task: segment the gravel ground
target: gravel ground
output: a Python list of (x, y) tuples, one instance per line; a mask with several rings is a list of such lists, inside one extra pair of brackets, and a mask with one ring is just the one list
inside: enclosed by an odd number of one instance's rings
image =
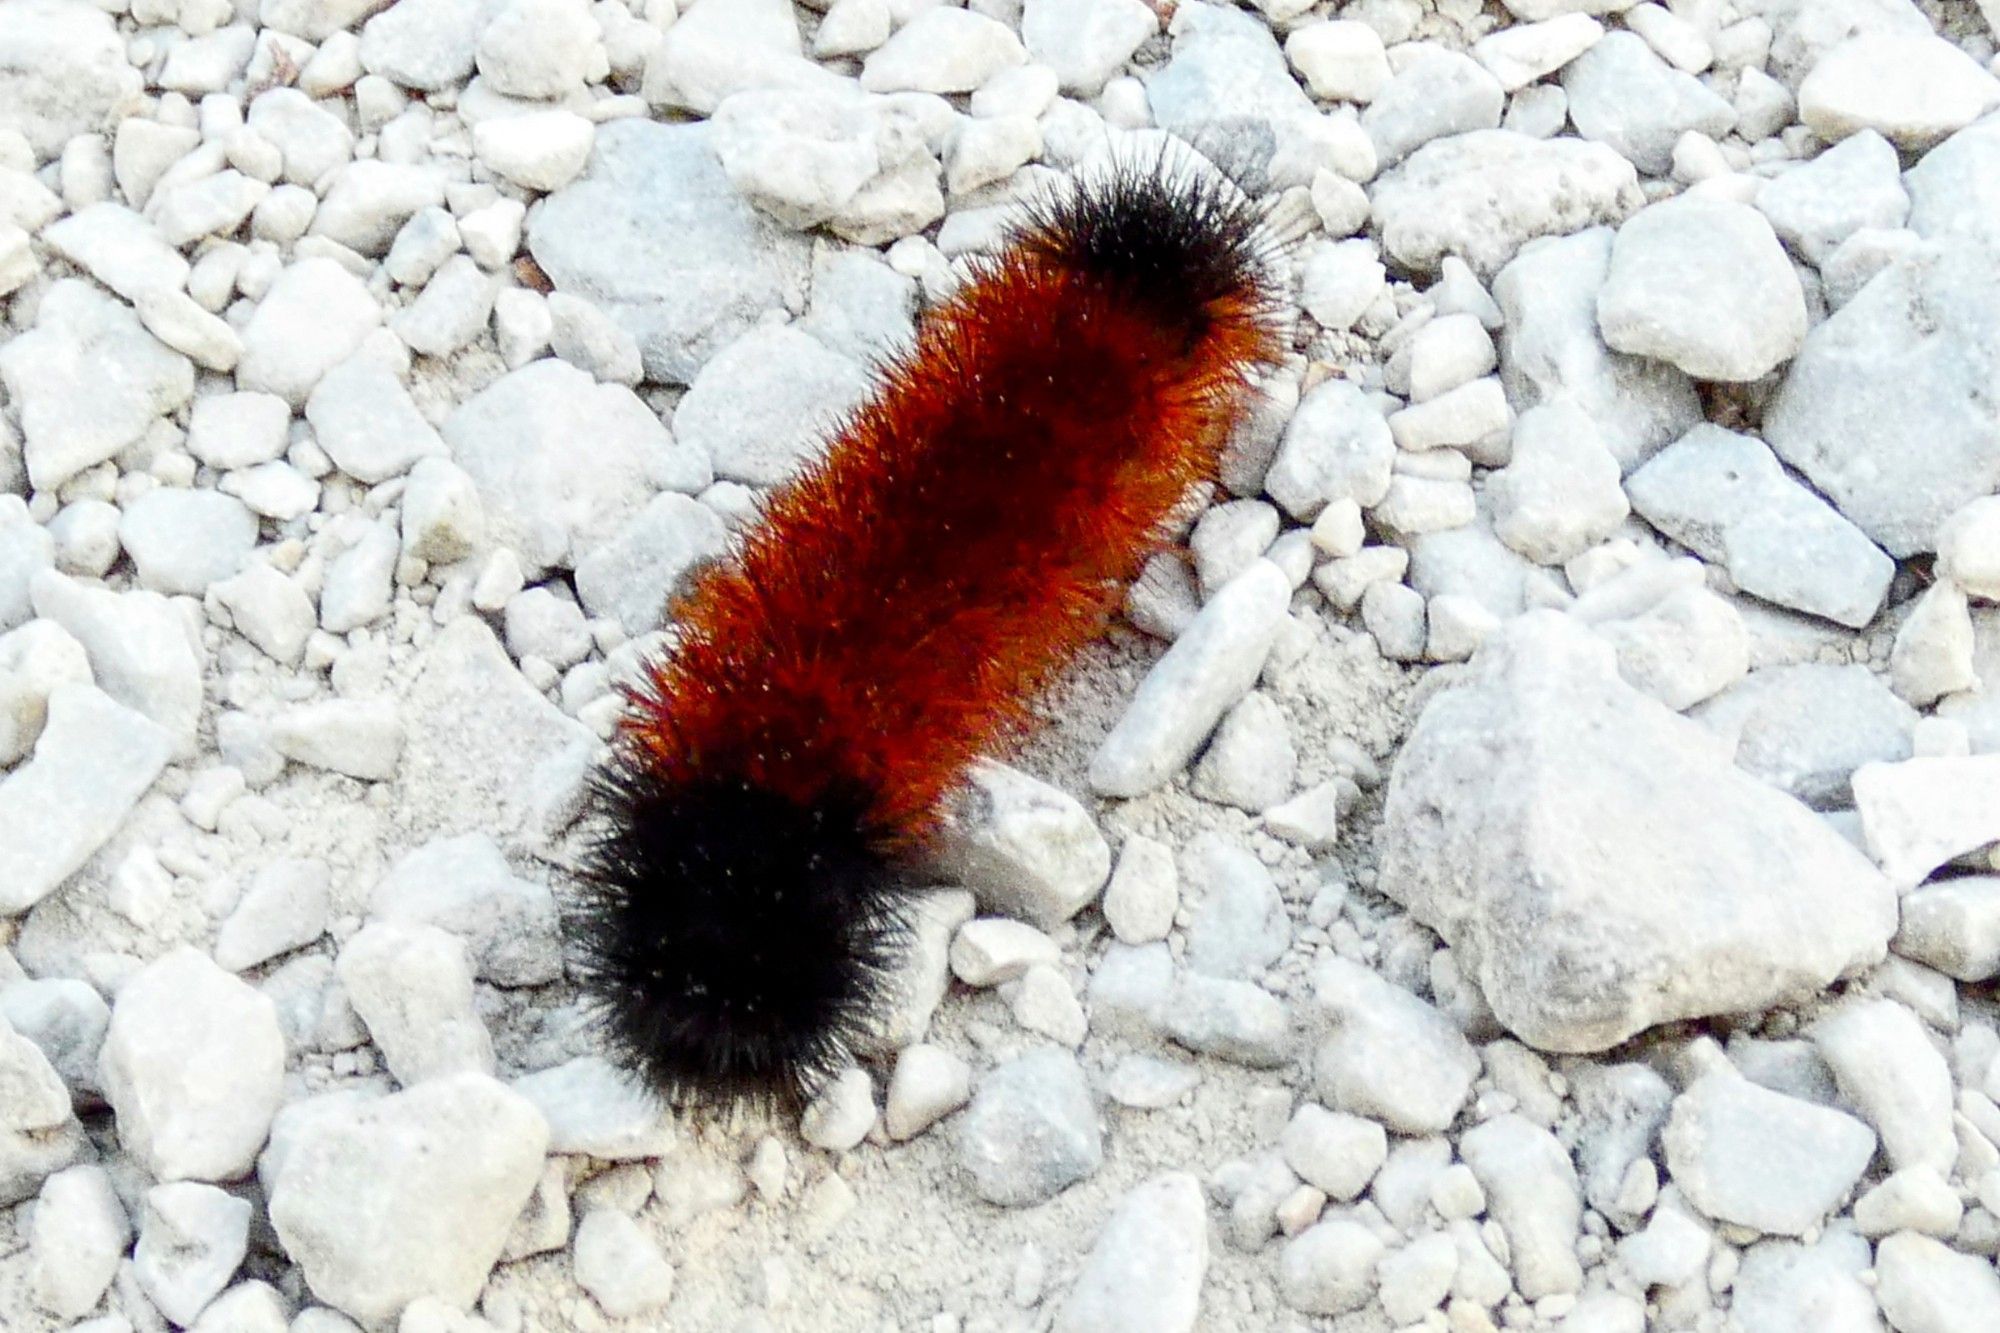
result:
[[(2000, 280), (2000, 120), (1990, 5), (1908, 0), (1352, 0), (970, 0), (595, 0), (0, 0), (0, 1328), (222, 1333), (599, 1329), (1174, 1333), (1190, 1330), (1986, 1333), (2000, 1327), (2000, 701)], [(612, 685), (658, 639), (661, 599), (719, 550), (1007, 217), (1007, 203), (1155, 128), (1223, 156), (1294, 236), (1295, 347), (1197, 519), (1054, 698), (1038, 741), (973, 775), (908, 967), (905, 1004), (801, 1122), (676, 1123), (597, 1058), (556, 935), (581, 780), (618, 712)]]

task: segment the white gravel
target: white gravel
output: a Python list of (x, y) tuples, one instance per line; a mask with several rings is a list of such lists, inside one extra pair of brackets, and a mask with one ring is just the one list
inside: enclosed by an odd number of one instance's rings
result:
[[(845, 1333), (1247, 1329), (1985, 1333), (2000, 1321), (2000, 714), (1999, 97), (1992, 7), (1903, 0), (1691, 5), (905, 0), (0, 0), (0, 1327), (464, 1333), (645, 1326)], [(565, 975), (559, 937), (581, 782), (673, 595), (803, 460), (1026, 193), (1154, 128), (1185, 135), (1271, 199), (1291, 244), (1293, 348), (1203, 507), (1043, 710), (1042, 736), (978, 766), (939, 845), (891, 1010), (802, 1121), (684, 1122), (603, 1060)]]

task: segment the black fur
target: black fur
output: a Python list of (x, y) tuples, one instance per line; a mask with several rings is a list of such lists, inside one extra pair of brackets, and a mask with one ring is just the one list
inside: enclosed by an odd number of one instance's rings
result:
[(1212, 302), (1234, 297), (1268, 302), (1272, 259), (1282, 245), (1267, 227), (1267, 209), (1240, 189), (1228, 176), (1192, 152), (1163, 152), (1128, 156), (1029, 201), (1010, 237), (1014, 242), (1109, 284), (1167, 327), (1180, 327), (1191, 341), (1207, 330)]
[(807, 808), (738, 780), (671, 786), (632, 762), (619, 762), (599, 774), (594, 795), (599, 821), (570, 931), (578, 975), (602, 1013), (612, 1053), (676, 1106), (717, 1109), (749, 1104), (796, 1109), (852, 1059), (852, 1050), (892, 993), (890, 975), (904, 947), (912, 884), (896, 863), (875, 851), (859, 797), (834, 795)]

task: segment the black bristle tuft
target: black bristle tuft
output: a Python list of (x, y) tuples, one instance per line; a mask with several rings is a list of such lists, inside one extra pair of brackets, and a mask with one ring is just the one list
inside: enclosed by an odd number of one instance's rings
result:
[(646, 1079), (673, 1106), (711, 1111), (754, 1105), (795, 1110), (853, 1059), (853, 1049), (892, 996), (891, 975), (904, 948), (912, 884), (895, 863), (876, 851), (864, 823), (866, 802), (834, 795), (808, 808), (739, 780), (674, 785), (629, 762), (615, 764), (596, 778), (597, 835), (586, 861), (582, 894), (570, 925), (577, 974), (603, 1017), (606, 1039), (623, 1065)]
[(1267, 228), (1267, 209), (1206, 159), (1190, 149), (1127, 155), (1028, 201), (1010, 237), (1015, 243), (1115, 287), (1123, 296), (1151, 310), (1163, 323), (1180, 325), (1197, 337), (1219, 302), (1238, 302), (1268, 309), (1274, 305), (1272, 261), (1282, 242)]

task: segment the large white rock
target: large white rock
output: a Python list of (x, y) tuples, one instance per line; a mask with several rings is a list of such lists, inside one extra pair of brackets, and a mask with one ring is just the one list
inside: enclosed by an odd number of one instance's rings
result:
[(864, 367), (789, 325), (755, 329), (729, 344), (705, 364), (675, 411), (673, 422), (676, 438), (707, 453), (718, 477), (768, 487), (786, 479), (806, 460), (817, 455), (830, 427), (862, 397), (870, 382)]
[(83, 646), (98, 685), (106, 694), (164, 728), (177, 755), (192, 756), (202, 709), (202, 663), (189, 634), (187, 620), (167, 598), (149, 591), (114, 592), (49, 571), (36, 576), (30, 587), (37, 616), (55, 621)]
[[(454, 458), (477, 485), (487, 516), (490, 538), (519, 555), (525, 576), (533, 579), (552, 567), (572, 567), (577, 559), (616, 532), (651, 494), (650, 476), (673, 444), (665, 428), (630, 388), (598, 383), (587, 374), (557, 359), (542, 359), (511, 373), (460, 405), (445, 422), (442, 434)], [(587, 460), (578, 456), (574, 442), (584, 437), (593, 443)]]
[(1847, 1114), (1763, 1088), (1726, 1068), (1704, 1075), (1676, 1099), (1662, 1138), (1668, 1170), (1688, 1200), (1709, 1217), (1771, 1234), (1797, 1236), (1815, 1227), (1840, 1204), (1872, 1158), (1877, 1141), (1866, 1125)]
[(1199, 1181), (1183, 1172), (1165, 1172), (1133, 1188), (1120, 1201), (1096, 1239), (1075, 1284), (1056, 1316), (1055, 1333), (1189, 1333), (1195, 1326), (1207, 1260), (1207, 1209)]
[(120, 1142), (156, 1180), (233, 1180), (249, 1174), (281, 1101), (286, 1047), (271, 999), (221, 969), (197, 950), (184, 946), (159, 959), (128, 981), (116, 996), (100, 1062), (100, 1079), (116, 1116)]
[(1498, 272), (1532, 239), (1571, 233), (1600, 223), (1617, 222), (1637, 208), (1641, 199), (1633, 166), (1606, 147), (1569, 138), (1541, 140), (1509, 130), (1485, 129), (1431, 141), (1381, 178), (1372, 191), (1373, 217), (1387, 252), (1404, 265), (1421, 272), (1434, 272), (1448, 254), (1462, 257), (1484, 278)]
[(1753, 438), (1704, 423), (1659, 454), (1627, 479), (1626, 490), (1636, 510), (1663, 532), (1708, 559), (1722, 562), (1739, 588), (1777, 604), (1858, 628), (1869, 623), (1881, 605), (1895, 571), (1895, 563), (1823, 500), (1787, 475), (1767, 446)]
[(464, 1073), (436, 1079), (391, 1096), (342, 1103), (300, 1127), (276, 1169), (269, 1191), (270, 1218), (286, 1254), (302, 1269), (307, 1285), (318, 1299), (364, 1322), (390, 1319), (419, 1297), (433, 1296), (464, 1309), (475, 1301), (542, 1169), (549, 1127), (531, 1103), (484, 1074)]
[(180, 408), (193, 394), (193, 367), (187, 358), (159, 343), (131, 309), (86, 281), (74, 279), (57, 282), (40, 300), (33, 329), (10, 338), (0, 350), (0, 381), (10, 395), (23, 432), (23, 458), (35, 489), (53, 492), (78, 473), (99, 464), (140, 440), (162, 415)]
[[(637, 338), (648, 377), (661, 382), (688, 384), (708, 357), (740, 336), (772, 307), (802, 308), (810, 264), (808, 244), (756, 212), (732, 187), (711, 144), (714, 131), (705, 126), (659, 124), (643, 119), (622, 119), (600, 129), (583, 177), (542, 202), (528, 230), (528, 249), (558, 287), (589, 300)], [(698, 9), (668, 35), (699, 22)]]
[(1861, 34), (1825, 53), (1797, 89), (1800, 120), (1824, 141), (1835, 142), (1861, 130), (1875, 130), (1906, 150), (1923, 151), (2000, 104), (2000, 84), (1967, 53), (1935, 34), (1906, 37), (1883, 34)]
[(2000, 839), (2000, 754), (1966, 757), (1928, 757), (1865, 765), (1853, 774), (1854, 795), (1868, 849), (1899, 889), (1911, 888), (1953, 858)]
[(427, 841), (394, 863), (371, 892), (370, 915), (378, 919), (408, 921), (436, 926), (465, 940), (477, 976), (497, 986), (537, 986), (557, 979), (561, 972), (556, 903), (546, 885), (517, 877), (490, 836), (481, 832)]
[(88, 684), (63, 684), (49, 694), (43, 728), (32, 758), (0, 782), (0, 917), (23, 912), (56, 890), (112, 837), (171, 757), (173, 740), (163, 729)]
[(1332, 1022), (1315, 1055), (1316, 1085), (1321, 1099), (1328, 1107), (1377, 1120), (1402, 1134), (1435, 1134), (1451, 1126), (1479, 1071), (1479, 1055), (1440, 1011), (1356, 962), (1330, 957), (1315, 974), (1315, 1000)]
[(1590, 415), (1604, 444), (1627, 471), (1702, 420), (1702, 408), (1690, 378), (1671, 365), (1613, 351), (1604, 342), (1597, 324), (1597, 300), (1609, 269), (1614, 233), (1605, 226), (1575, 234), (1531, 243), (1494, 278), (1493, 295), (1504, 316), (1499, 345), (1501, 375), (1511, 403), (1521, 413), (1538, 404), (1568, 398)]
[(1111, 850), (1090, 816), (1074, 798), (1040, 780), (998, 762), (981, 759), (969, 772), (964, 801), (938, 847), (941, 870), (974, 893), (986, 911), (1002, 912), (1050, 930), (1075, 915), (1096, 898), (1111, 873)]
[[(2000, 490), (2000, 406), (1985, 391), (2000, 372), (2000, 258), (1976, 240), (1953, 237), (1917, 249), (1892, 263), (1808, 335), (1764, 417), (1764, 433), (1773, 450), (1893, 557), (1931, 550), (1942, 523), (1962, 505)], [(1922, 450), (1907, 447), (1913, 437), (1927, 442)]]
[(127, 58), (125, 43), (105, 10), (81, 0), (5, 0), (0, 5), (0, 129), (20, 133), (40, 160), (53, 160), (76, 135), (99, 132), (138, 102), (144, 79)]
[(1798, 352), (1809, 325), (1802, 287), (1769, 222), (1749, 205), (1687, 193), (1639, 211), (1620, 228), (1614, 241), (1608, 275), (1598, 295), (1597, 313), (1605, 342), (1616, 351), (1670, 362), (1697, 379), (1735, 382), (1756, 380)]
[(1892, 888), (1839, 834), (1801, 805), (1734, 768), (1712, 737), (1619, 680), (1612, 649), (1556, 613), (1530, 613), (1487, 642), (1464, 679), (1434, 696), (1396, 762), (1386, 808), (1382, 890), (1444, 937), (1503, 1023), (1531, 1044), (1556, 1051), (1600, 1051), (1657, 1022), (1761, 1008), (1817, 991), (1838, 975), (1881, 957), (1897, 916)]

